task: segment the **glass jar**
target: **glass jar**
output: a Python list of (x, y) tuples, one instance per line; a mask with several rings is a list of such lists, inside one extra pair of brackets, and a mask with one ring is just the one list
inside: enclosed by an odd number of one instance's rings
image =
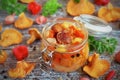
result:
[(111, 31), (112, 33), (112, 28), (107, 22), (100, 18), (95, 16), (86, 14), (82, 14), (82, 15), (75, 17), (74, 16), (74, 20), (76, 20), (82, 22), (88, 31), (88, 33), (90, 36), (99, 37), (97, 38), (104, 37), (108, 37), (106, 36), (110, 35)]
[(49, 65), (53, 70), (61, 72), (70, 72), (74, 71), (78, 69), (84, 65), (88, 57), (89, 52), (88, 41), (88, 33), (83, 24), (80, 23), (72, 19), (64, 18), (60, 18), (48, 23), (47, 26), (44, 27), (42, 31), (42, 39), (41, 48), (40, 48), (42, 51), (42, 57), (45, 63)]

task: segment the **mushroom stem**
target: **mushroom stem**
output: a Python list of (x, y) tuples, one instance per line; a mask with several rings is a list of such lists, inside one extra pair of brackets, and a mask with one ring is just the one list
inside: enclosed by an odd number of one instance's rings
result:
[(27, 44), (29, 44), (33, 43), (36, 39), (37, 38), (33, 35), (31, 35), (30, 39), (27, 40)]
[(31, 36), (29, 40), (28, 38), (27, 44), (31, 44), (32, 43), (37, 39), (41, 39), (41, 35), (38, 29), (36, 28), (32, 28), (28, 30), (30, 31), (28, 32)]

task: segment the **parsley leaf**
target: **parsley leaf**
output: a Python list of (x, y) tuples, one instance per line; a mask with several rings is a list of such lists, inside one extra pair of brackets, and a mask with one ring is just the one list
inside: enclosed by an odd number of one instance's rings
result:
[(114, 38), (107, 38), (105, 37), (100, 39), (96, 39), (92, 36), (89, 36), (88, 42), (89, 42), (90, 51), (95, 51), (101, 54), (103, 53), (107, 53), (111, 54), (115, 51), (117, 43), (117, 40)]
[(48, 0), (43, 6), (43, 10), (42, 15), (46, 16), (54, 14), (57, 10), (59, 8), (63, 5), (59, 4), (57, 0)]
[(16, 13), (14, 14), (19, 15), (20, 13), (25, 11), (26, 10), (26, 6), (24, 4), (18, 3), (18, 0), (0, 0), (0, 9), (4, 10), (9, 14), (11, 14)]
[(74, 2), (79, 3), (81, 1), (79, 0), (74, 0)]

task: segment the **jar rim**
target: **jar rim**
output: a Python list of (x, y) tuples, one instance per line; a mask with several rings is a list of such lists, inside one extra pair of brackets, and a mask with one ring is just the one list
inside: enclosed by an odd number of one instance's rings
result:
[[(47, 25), (43, 28), (42, 33), (42, 37), (44, 41), (45, 41), (47, 45), (56, 46), (57, 48), (59, 44), (57, 45), (53, 45), (47, 41), (45, 36), (46, 30), (47, 30), (53, 26), (54, 24), (58, 23), (69, 22), (73, 22), (72, 25), (73, 23), (77, 25), (77, 27), (82, 27), (81, 28), (83, 31), (84, 29), (85, 35), (84, 33), (85, 37), (82, 41), (81, 44), (73, 46), (69, 46), (69, 43), (67, 46), (65, 43), (67, 49), (68, 48), (72, 48), (70, 49), (75, 48), (80, 48), (71, 52), (62, 52), (65, 53), (74, 53), (80, 51), (84, 46), (88, 39), (88, 32), (86, 28), (85, 28), (83, 24), (79, 23), (79, 22), (74, 20), (70, 18), (59, 18), (61, 19), (56, 19), (52, 21), (54, 22), (51, 21), (50, 23), (46, 24)], [(62, 53), (61, 51), (60, 53)], [(78, 25), (79, 25), (80, 26), (78, 26)]]

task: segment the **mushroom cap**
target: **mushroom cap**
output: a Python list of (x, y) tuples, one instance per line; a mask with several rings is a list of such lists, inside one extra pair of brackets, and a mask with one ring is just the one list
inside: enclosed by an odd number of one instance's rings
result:
[(23, 3), (27, 3), (27, 4), (36, 0), (18, 0)]
[(41, 34), (37, 28), (30, 28), (28, 32), (30, 35), (34, 35), (37, 39), (41, 39)]
[(1, 35), (0, 45), (4, 47), (7, 47), (14, 44), (18, 44), (22, 42), (22, 38), (23, 38), (22, 34), (17, 30), (12, 28), (11, 28), (4, 30), (4, 31)]
[(20, 29), (24, 29), (29, 28), (33, 25), (33, 20), (25, 15), (24, 11), (23, 13), (20, 14), (18, 18), (15, 22), (14, 24), (16, 28)]

